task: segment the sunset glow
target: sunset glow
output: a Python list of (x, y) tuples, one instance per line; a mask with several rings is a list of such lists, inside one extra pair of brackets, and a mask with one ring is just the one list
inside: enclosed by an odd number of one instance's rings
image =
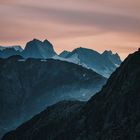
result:
[(0, 45), (20, 45), (24, 48), (27, 42), (33, 38), (37, 38), (41, 40), (47, 39), (52, 42), (57, 53), (59, 53), (63, 50), (72, 50), (80, 46), (93, 49), (102, 52), (105, 50), (111, 50), (118, 53), (121, 57), (123, 59), (130, 53), (134, 52), (140, 45), (140, 0), (114, 0), (116, 1), (108, 0), (41, 0), (37, 1), (33, 0), (0, 0), (0, 19), (1, 17), (0, 26)]

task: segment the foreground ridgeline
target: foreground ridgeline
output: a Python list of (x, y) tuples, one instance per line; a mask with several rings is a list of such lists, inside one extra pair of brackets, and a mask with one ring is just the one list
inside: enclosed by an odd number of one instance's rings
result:
[(120, 58), (118, 54), (114, 54), (110, 51), (104, 51), (102, 54), (90, 49), (81, 47), (73, 50), (72, 52), (64, 51), (59, 55), (56, 53), (54, 49), (52, 44), (47, 40), (42, 41), (35, 39), (33, 39), (26, 44), (25, 49), (23, 49), (19, 46), (3, 47), (0, 46), (0, 58), (7, 58), (14, 55), (20, 55), (24, 58), (35, 58), (46, 59), (50, 58), (57, 59), (62, 61), (66, 61), (71, 62), (76, 64), (81, 65), (85, 67), (93, 70), (99, 74), (103, 76), (108, 78), (116, 69), (121, 63), (121, 62)]
[(0, 59), (0, 136), (7, 132), (16, 127), (25, 121), (29, 120), (33, 116), (45, 109), (49, 105), (51, 105), (59, 101), (64, 100), (80, 100), (84, 101), (87, 100), (102, 88), (106, 81), (106, 78), (89, 69), (83, 67), (69, 62), (51, 59), (35, 59), (33, 58), (25, 59), (20, 56), (12, 56), (6, 59)]
[(47, 109), (31, 119), (31, 120), (25, 123), (16, 129), (6, 134), (1, 140), (62, 140), (140, 140), (140, 51), (138, 51), (133, 54), (129, 55), (117, 70), (112, 74), (107, 83), (100, 92), (91, 98), (88, 102), (68, 101), (61, 102), (47, 108)]

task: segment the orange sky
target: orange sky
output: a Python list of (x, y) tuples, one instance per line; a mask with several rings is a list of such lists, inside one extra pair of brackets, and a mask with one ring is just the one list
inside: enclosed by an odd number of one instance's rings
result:
[(42, 40), (46, 38), (54, 44), (55, 50), (59, 53), (63, 50), (73, 50), (73, 49), (81, 46), (82, 47), (90, 48), (101, 52), (105, 50), (111, 50), (119, 53), (122, 59), (123, 59), (130, 53), (136, 50), (140, 45), (140, 0), (23, 0), (0, 0), (0, 45), (13, 45), (18, 44), (24, 47), (26, 42), (35, 38)]

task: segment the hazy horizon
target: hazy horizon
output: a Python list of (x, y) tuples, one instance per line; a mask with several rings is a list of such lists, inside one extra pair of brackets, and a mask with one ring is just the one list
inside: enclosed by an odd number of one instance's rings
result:
[(92, 0), (94, 1), (86, 0), (70, 0), (72, 1), (64, 0), (42, 0), (38, 1), (28, 0), (20, 1), (22, 0), (0, 0), (0, 16), (1, 20), (0, 25), (0, 45), (6, 46), (15, 45), (21, 45), (23, 48), (27, 42), (35, 38), (42, 40), (47, 39), (53, 44), (57, 54), (64, 50), (72, 51), (74, 48), (81, 47), (90, 48), (99, 52), (103, 52), (105, 50), (111, 50), (118, 53), (123, 60), (128, 54), (137, 50), (140, 45), (140, 15), (138, 14), (140, 11), (140, 0), (134, 0), (133, 1), (127, 0), (120, 0), (116, 1), (106, 0)]

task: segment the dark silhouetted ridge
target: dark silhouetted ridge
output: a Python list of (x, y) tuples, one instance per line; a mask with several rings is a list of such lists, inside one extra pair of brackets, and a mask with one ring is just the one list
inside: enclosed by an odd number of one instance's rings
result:
[(59, 101), (64, 100), (87, 100), (103, 87), (106, 81), (104, 77), (91, 70), (85, 68), (81, 66), (71, 63), (63, 61), (51, 59), (38, 59), (28, 58), (26, 59), (18, 55), (12, 56), (6, 59), (0, 59), (0, 136), (6, 132), (16, 127), (20, 124), (29, 119), (36, 114), (43, 110), (49, 105), (51, 105)]

